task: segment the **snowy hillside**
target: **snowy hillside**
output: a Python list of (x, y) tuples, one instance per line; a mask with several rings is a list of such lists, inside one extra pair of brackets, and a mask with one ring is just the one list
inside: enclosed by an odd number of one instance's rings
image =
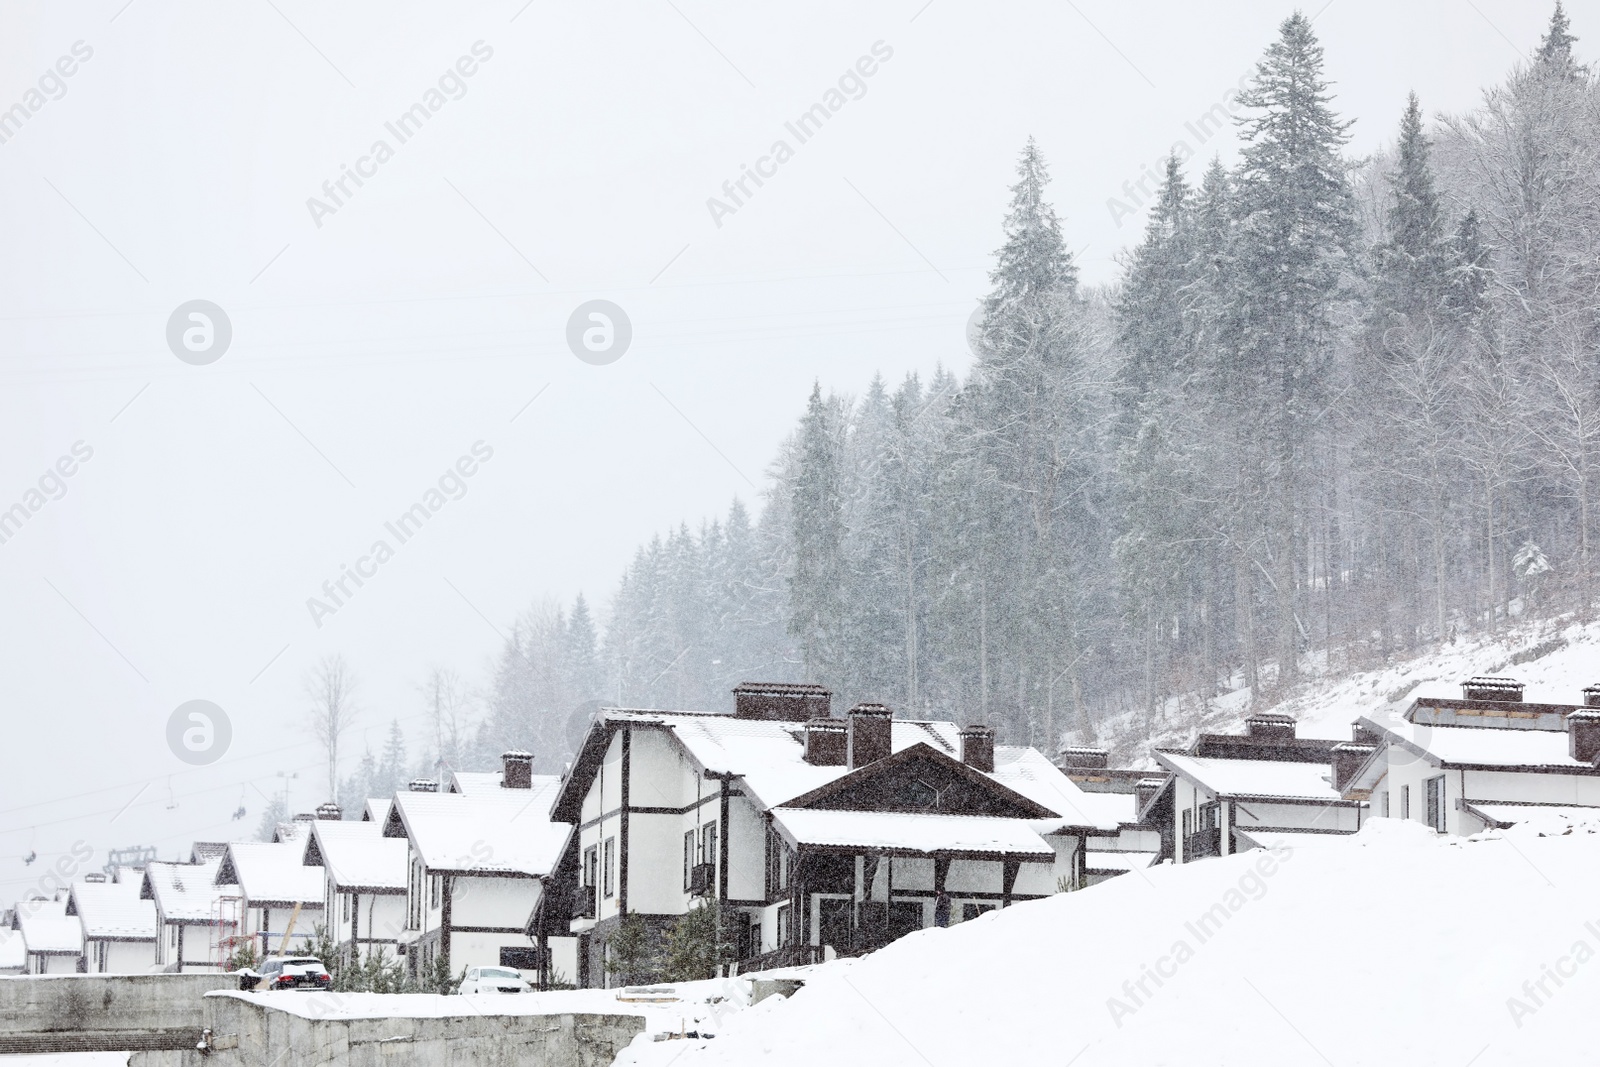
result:
[(798, 994), (697, 1024), (718, 1033), (714, 1040), (639, 1041), (619, 1058), (618, 1065), (795, 1065), (872, 1063), (879, 1067), (972, 1064), (1164, 1064), (1287, 1067), (1294, 1065), (1491, 1065), (1572, 1062), (1574, 1051), (1591, 1043), (1593, 1002), (1600, 989), (1600, 910), (1590, 898), (1600, 879), (1600, 827), (1551, 823), (1475, 839), (1439, 838), (1418, 825), (1379, 819), (1357, 836), (1274, 853), (1260, 851), (1132, 876), (1005, 910), (952, 928), (923, 930), (867, 958), (819, 966)]
[(1360, 714), (1380, 718), (1399, 713), (1418, 695), (1459, 696), (1459, 682), (1474, 675), (1505, 674), (1526, 683), (1525, 699), (1535, 702), (1582, 703), (1581, 689), (1600, 680), (1600, 623), (1580, 624), (1566, 618), (1527, 623), (1500, 633), (1465, 636), (1382, 669), (1355, 672), (1335, 680), (1315, 676), (1297, 685), (1283, 700), (1251, 709), (1249, 689), (1239, 689), (1211, 700), (1204, 706), (1192, 695), (1167, 701), (1162, 718), (1147, 733), (1142, 714), (1126, 715), (1107, 721), (1099, 743), (1112, 748), (1117, 765), (1154, 766), (1147, 753), (1152, 746), (1186, 747), (1197, 732), (1238, 732), (1250, 710), (1282, 712), (1296, 718), (1301, 737), (1347, 739), (1352, 721)]

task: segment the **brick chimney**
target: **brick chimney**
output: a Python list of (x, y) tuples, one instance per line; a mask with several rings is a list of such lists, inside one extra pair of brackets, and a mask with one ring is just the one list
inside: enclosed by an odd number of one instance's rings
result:
[(977, 770), (989, 773), (994, 772), (994, 731), (991, 727), (981, 724), (971, 724), (960, 730), (961, 758), (963, 763)]
[(1376, 745), (1355, 741), (1339, 743), (1333, 746), (1331, 762), (1332, 784), (1335, 791), (1343, 793), (1356, 774), (1376, 749)]
[(510, 750), (502, 754), (503, 767), (502, 788), (527, 790), (531, 788), (533, 754), (519, 750)]
[(438, 791), (438, 783), (431, 779), (419, 778), (411, 780), (408, 786), (408, 791), (413, 792), (423, 792), (434, 793)]
[(1519, 703), (1523, 700), (1524, 685), (1512, 678), (1481, 676), (1467, 679), (1462, 685), (1464, 700), (1471, 701), (1504, 702)]
[(817, 718), (807, 721), (805, 728), (805, 762), (818, 766), (845, 766), (848, 762), (848, 723), (844, 720), (832, 718)]
[(733, 690), (736, 718), (774, 721), (807, 722), (812, 719), (830, 717), (831, 693), (821, 685), (780, 683), (743, 682)]
[(318, 806), (315, 812), (316, 819), (324, 821), (338, 821), (342, 819), (342, 809), (337, 803), (327, 802)]
[(1287, 715), (1279, 713), (1257, 713), (1246, 718), (1246, 736), (1286, 740), (1293, 740), (1296, 736), (1296, 727), (1295, 720)]
[(1567, 716), (1567, 728), (1569, 735), (1569, 754), (1573, 759), (1586, 764), (1594, 764), (1600, 755), (1600, 709), (1585, 709), (1571, 712)]
[(1586, 687), (1583, 691), (1583, 704), (1585, 707), (1600, 708), (1600, 683)]
[(892, 712), (887, 705), (876, 703), (861, 703), (850, 709), (848, 716), (848, 765), (853, 769), (867, 765), (890, 755), (892, 750)]
[(1080, 746), (1064, 746), (1060, 749), (1059, 764), (1060, 768), (1103, 769), (1109, 768), (1109, 749)]

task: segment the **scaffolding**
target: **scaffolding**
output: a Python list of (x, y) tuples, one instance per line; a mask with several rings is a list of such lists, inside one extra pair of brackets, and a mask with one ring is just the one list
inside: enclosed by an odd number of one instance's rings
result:
[(241, 895), (224, 895), (216, 898), (211, 926), (211, 962), (226, 971), (230, 962), (243, 944), (253, 943), (253, 937), (243, 930), (243, 899)]

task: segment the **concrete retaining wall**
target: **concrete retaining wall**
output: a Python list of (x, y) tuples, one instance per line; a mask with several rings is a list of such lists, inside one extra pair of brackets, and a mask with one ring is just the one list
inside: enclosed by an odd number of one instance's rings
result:
[(237, 988), (237, 979), (223, 974), (81, 975), (0, 977), (0, 1053), (20, 1053), (194, 1048), (205, 1025), (204, 994), (212, 990)]
[(277, 1062), (302, 1067), (433, 1067), (466, 1062), (481, 1067), (607, 1067), (645, 1026), (640, 1016), (584, 1014), (542, 1015), (484, 1015), (473, 1012), (445, 1017), (307, 1018), (267, 1006), (251, 996), (235, 994), (204, 998), (210, 1051), (135, 1053), (129, 1067), (259, 1067)]

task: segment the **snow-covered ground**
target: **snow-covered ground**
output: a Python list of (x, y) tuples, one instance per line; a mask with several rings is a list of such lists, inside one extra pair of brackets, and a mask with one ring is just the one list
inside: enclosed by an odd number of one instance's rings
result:
[(1378, 819), (1357, 835), (1272, 854), (1264, 851), (1128, 875), (1079, 892), (1021, 905), (946, 929), (918, 932), (869, 957), (818, 966), (797, 995), (703, 1017), (696, 1025), (715, 1039), (658, 1041), (643, 1035), (617, 1060), (619, 1067), (854, 1064), (954, 1067), (971, 1064), (1325, 1066), (1409, 1064), (1452, 1067), (1579, 1062), (1593, 1046), (1593, 1008), (1600, 981), (1600, 825), (1555, 820), (1471, 839), (1438, 837), (1417, 824)]
[(1237, 732), (1250, 710), (1282, 712), (1297, 718), (1299, 736), (1349, 739), (1351, 722), (1359, 715), (1379, 717), (1403, 710), (1416, 695), (1460, 697), (1459, 682), (1476, 674), (1508, 675), (1526, 683), (1526, 701), (1581, 704), (1583, 687), (1600, 681), (1600, 622), (1582, 624), (1567, 620), (1525, 622), (1496, 634), (1468, 635), (1427, 649), (1385, 667), (1332, 677), (1314, 664), (1306, 668), (1311, 675), (1277, 700), (1252, 709), (1249, 689), (1236, 689), (1204, 704), (1190, 694), (1167, 701), (1160, 719), (1147, 731), (1142, 713), (1122, 714), (1102, 724), (1100, 743), (1110, 746), (1119, 765), (1154, 767), (1147, 751), (1152, 745), (1186, 747), (1198, 731)]

